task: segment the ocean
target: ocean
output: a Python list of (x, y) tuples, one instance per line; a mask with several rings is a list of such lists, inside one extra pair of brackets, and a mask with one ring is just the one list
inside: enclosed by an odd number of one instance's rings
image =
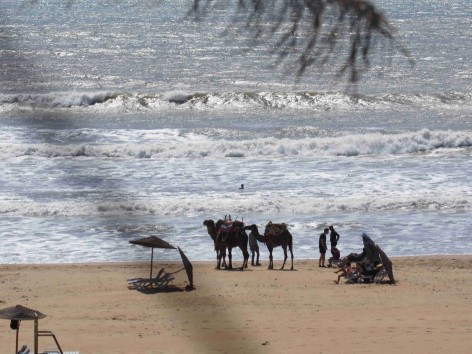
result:
[[(268, 221), (287, 223), (294, 238), (294, 259), (318, 259), (318, 235), (330, 224), (339, 232), (341, 256), (362, 250), (362, 233), (367, 233), (390, 256), (472, 254), (472, 132), (471, 7), (468, 0), (399, 2), (391, 0), (376, 2), (397, 29), (397, 41), (411, 52), (414, 66), (401, 53), (379, 41), (371, 52), (371, 66), (354, 90), (345, 77), (336, 76), (342, 60), (309, 70), (297, 81), (291, 62), (279, 66), (266, 44), (252, 46), (248, 37), (223, 34), (232, 24), (234, 10), (223, 6), (199, 22), (186, 15), (193, 1), (44, 1), (5, 0), (0, 3), (0, 263), (122, 262), (150, 260), (150, 251), (128, 241), (154, 234), (183, 249), (190, 260), (214, 260), (213, 243), (202, 223), (206, 219), (221, 219), (226, 215), (263, 228)], [(178, 251), (155, 250), (155, 260), (179, 260)], [(261, 259), (268, 260), (268, 251), (261, 244)], [(233, 251), (235, 264), (242, 260), (240, 251)], [(276, 248), (274, 258), (281, 259), (284, 253)]]

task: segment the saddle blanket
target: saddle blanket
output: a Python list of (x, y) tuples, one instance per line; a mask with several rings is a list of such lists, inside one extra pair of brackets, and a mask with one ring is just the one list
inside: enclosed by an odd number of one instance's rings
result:
[(284, 223), (276, 224), (269, 222), (266, 227), (264, 235), (267, 236), (276, 236), (280, 234), (286, 230), (287, 228), (287, 224)]

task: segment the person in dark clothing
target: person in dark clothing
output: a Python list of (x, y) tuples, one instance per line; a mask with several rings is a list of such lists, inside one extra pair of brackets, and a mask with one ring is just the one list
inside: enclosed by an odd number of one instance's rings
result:
[(329, 262), (328, 267), (332, 267), (333, 265), (333, 261), (337, 261), (340, 260), (340, 252), (336, 247), (332, 247), (331, 250), (332, 257), (329, 258), (328, 261)]
[(339, 240), (340, 236), (335, 230), (333, 226), (331, 226), (333, 225), (329, 226), (330, 234), (330, 238), (331, 248), (335, 248), (336, 247)]
[[(259, 262), (259, 248), (257, 240), (254, 233), (251, 231), (249, 234), (249, 244), (252, 257), (251, 260), (251, 265), (254, 266), (258, 266), (262, 265)], [(256, 259), (256, 264), (254, 261), (255, 254), (257, 256)]]
[(325, 228), (323, 233), (321, 235), (320, 233), (319, 242), (319, 250), (320, 254), (319, 263), (319, 267), (325, 267), (325, 257), (327, 249), (326, 243), (327, 237), (328, 232), (329, 234), (329, 229), (327, 228)]

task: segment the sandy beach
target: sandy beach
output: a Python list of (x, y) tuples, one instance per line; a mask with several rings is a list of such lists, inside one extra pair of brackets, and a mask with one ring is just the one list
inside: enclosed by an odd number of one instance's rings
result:
[[(262, 267), (250, 267), (243, 271), (215, 270), (213, 262), (193, 262), (195, 291), (184, 291), (187, 279), (184, 270), (175, 274), (172, 292), (145, 292), (128, 288), (127, 278), (149, 276), (149, 263), (132, 264), (128, 263), (41, 265), (0, 265), (0, 308), (19, 304), (42, 312), (48, 316), (39, 322), (39, 330), (50, 330), (55, 333), (64, 351), (78, 351), (82, 354), (119, 353), (402, 353), (470, 353), (472, 349), (472, 256), (432, 256), (424, 257), (392, 258), (397, 284), (335, 284), (333, 269), (319, 268), (316, 260), (295, 260), (294, 271), (267, 270), (267, 260), (262, 260)], [(15, 349), (15, 331), (11, 330), (7, 320), (0, 320), (0, 354), (13, 353)], [(20, 327), (20, 343), (33, 347), (33, 322), (23, 320)], [(176, 263), (154, 263), (155, 271), (163, 267), (169, 272), (178, 271), (183, 265)], [(40, 338), (39, 349), (55, 346), (52, 338)], [(280, 259), (274, 265), (280, 267)]]

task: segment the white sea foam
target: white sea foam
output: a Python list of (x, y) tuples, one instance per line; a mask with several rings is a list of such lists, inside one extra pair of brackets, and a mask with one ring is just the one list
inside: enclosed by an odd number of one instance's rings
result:
[(187, 102), (192, 96), (191, 94), (186, 93), (182, 91), (170, 91), (163, 94), (162, 97), (163, 100), (179, 104)]
[[(117, 201), (100, 201), (100, 192), (96, 192), (97, 200), (85, 202), (77, 201), (34, 202), (16, 201), (9, 199), (0, 201), (0, 215), (13, 216), (46, 217), (50, 216), (63, 217), (101, 217), (138, 216), (150, 216), (154, 215), (176, 217), (202, 215), (219, 215), (223, 211), (231, 211), (235, 215), (248, 216), (257, 214), (280, 215), (316, 215), (329, 213), (384, 212), (426, 210), (455, 211), (470, 212), (472, 208), (472, 196), (469, 191), (467, 195), (458, 190), (454, 191), (451, 187), (444, 196), (433, 195), (424, 191), (415, 194), (412, 189), (397, 195), (392, 191), (385, 191), (377, 193), (380, 198), (368, 193), (352, 193), (347, 196), (337, 195), (333, 198), (323, 197), (317, 197), (315, 193), (282, 192), (242, 194), (235, 194), (207, 196), (201, 196), (194, 194), (190, 199), (188, 195), (178, 195), (158, 196), (155, 200), (143, 201), (138, 198), (134, 201), (132, 196), (128, 196), (128, 200)], [(365, 186), (357, 185), (358, 190), (364, 190)], [(348, 189), (347, 185), (341, 188)]]
[(144, 107), (148, 109), (186, 109), (209, 110), (244, 108), (281, 109), (308, 109), (318, 111), (340, 110), (365, 108), (376, 109), (383, 109), (397, 106), (410, 107), (445, 107), (462, 109), (472, 106), (472, 97), (471, 93), (451, 92), (436, 94), (388, 94), (353, 96), (338, 93), (320, 92), (226, 92), (204, 93), (188, 92), (180, 90), (174, 90), (161, 93), (125, 93), (101, 91), (97, 92), (57, 92), (37, 94), (6, 94), (0, 95), (0, 106), (17, 105), (21, 107), (66, 108), (97, 106), (94, 110), (99, 110), (101, 104), (105, 110), (110, 108), (140, 110)]
[[(398, 134), (353, 134), (345, 136), (302, 138), (245, 138), (232, 140), (213, 138), (197, 133), (182, 134), (177, 130), (164, 129), (151, 131), (137, 131), (131, 132), (119, 130), (102, 132), (98, 130), (83, 131), (80, 136), (82, 140), (94, 141), (93, 143), (69, 144), (1, 144), (0, 156), (5, 159), (21, 156), (52, 157), (148, 158), (159, 159), (166, 158), (242, 158), (275, 157), (280, 158), (294, 156), (309, 158), (324, 156), (363, 156), (368, 155), (381, 156), (445, 152), (449, 149), (466, 149), (472, 147), (472, 133), (464, 131), (432, 131), (425, 129), (417, 132)], [(63, 132), (62, 136), (54, 136), (57, 141), (69, 141), (73, 140), (72, 132)]]
[(93, 92), (89, 93), (85, 92), (56, 92), (58, 93), (36, 94), (6, 94), (0, 95), (0, 105), (16, 105), (23, 108), (25, 107), (60, 108), (64, 108), (84, 106), (85, 107), (105, 102), (105, 101), (116, 98), (119, 94), (111, 92)]

